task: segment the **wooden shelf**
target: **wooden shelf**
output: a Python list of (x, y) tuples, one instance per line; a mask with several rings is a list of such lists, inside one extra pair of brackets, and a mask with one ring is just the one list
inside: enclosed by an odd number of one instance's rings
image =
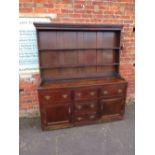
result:
[(108, 47), (106, 48), (78, 48), (70, 49), (72, 48), (68, 49), (39, 49), (40, 52), (52, 52), (59, 51), (57, 52), (68, 51), (80, 51), (78, 50), (82, 51), (80, 50), (84, 51), (91, 50), (97, 50), (95, 51), (100, 50), (119, 50), (122, 48), (118, 47)]
[(112, 63), (110, 64), (101, 64), (87, 65), (68, 65), (56, 66), (52, 66), (40, 67), (40, 69), (56, 69), (69, 68), (78, 68), (91, 67), (98, 67), (111, 66), (117, 66), (120, 64), (118, 63)]
[(120, 78), (120, 74), (116, 72), (112, 72), (114, 73), (102, 73), (88, 74), (78, 75), (69, 77), (67, 76), (56, 77), (48, 78), (43, 78), (42, 81), (50, 82), (62, 80), (71, 80), (86, 79), (91, 79), (100, 78), (104, 78), (109, 77), (107, 78), (114, 77)]

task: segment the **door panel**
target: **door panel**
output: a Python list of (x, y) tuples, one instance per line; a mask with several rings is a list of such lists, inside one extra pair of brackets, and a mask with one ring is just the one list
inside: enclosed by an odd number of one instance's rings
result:
[(65, 123), (69, 123), (71, 118), (71, 112), (70, 105), (68, 104), (63, 104), (65, 105), (48, 106), (45, 107), (45, 117), (47, 124), (54, 124)]
[(124, 107), (125, 102), (124, 99), (120, 98), (115, 98), (117, 99), (105, 99), (101, 100), (101, 115), (105, 116), (103, 115), (109, 115), (122, 114)]

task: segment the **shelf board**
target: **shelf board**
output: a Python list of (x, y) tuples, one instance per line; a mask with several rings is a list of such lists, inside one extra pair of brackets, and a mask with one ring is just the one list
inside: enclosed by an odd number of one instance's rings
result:
[(77, 51), (81, 50), (79, 51), (83, 50), (81, 51), (94, 50), (119, 50), (122, 48), (118, 47), (108, 47), (104, 48), (76, 48), (70, 49), (72, 48), (68, 49), (39, 49), (40, 52), (52, 52), (59, 51), (57, 52), (68, 51)]
[(114, 72), (112, 73), (98, 73), (92, 74), (78, 75), (69, 77), (67, 76), (54, 77), (50, 78), (44, 78), (41, 80), (51, 82), (54, 81), (67, 80), (71, 80), (86, 79), (90, 79), (99, 78), (114, 77), (120, 77), (120, 75), (118, 73)]
[(40, 67), (40, 69), (56, 69), (69, 68), (78, 68), (91, 67), (98, 67), (111, 66), (117, 66), (120, 64), (118, 63), (112, 63), (110, 64), (101, 64), (95, 65), (97, 64), (91, 65), (68, 65), (56, 66), (52, 66)]

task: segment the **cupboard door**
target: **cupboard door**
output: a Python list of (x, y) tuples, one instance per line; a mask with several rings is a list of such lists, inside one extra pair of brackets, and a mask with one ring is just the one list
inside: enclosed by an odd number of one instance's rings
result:
[(123, 114), (125, 102), (126, 101), (122, 98), (117, 98), (115, 99), (105, 99), (101, 100), (101, 114), (102, 116), (113, 115), (119, 115)]
[(71, 108), (69, 104), (62, 104), (60, 105), (50, 106), (46, 106), (44, 107), (45, 117), (45, 121), (44, 123), (48, 125), (65, 123), (69, 123), (71, 119)]

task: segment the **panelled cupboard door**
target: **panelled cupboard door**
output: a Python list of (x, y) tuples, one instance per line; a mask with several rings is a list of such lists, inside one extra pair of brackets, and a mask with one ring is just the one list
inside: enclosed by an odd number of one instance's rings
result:
[(44, 107), (44, 111), (45, 115), (44, 116), (46, 121), (44, 123), (47, 125), (53, 124), (70, 123), (71, 117), (71, 109), (70, 104), (60, 104), (58, 105), (53, 106), (49, 105), (51, 106), (46, 106)]
[(105, 99), (101, 100), (101, 114), (102, 116), (115, 115), (119, 115), (117, 114), (121, 115), (123, 113), (124, 109), (124, 105), (125, 103), (124, 98), (117, 98), (113, 99)]

